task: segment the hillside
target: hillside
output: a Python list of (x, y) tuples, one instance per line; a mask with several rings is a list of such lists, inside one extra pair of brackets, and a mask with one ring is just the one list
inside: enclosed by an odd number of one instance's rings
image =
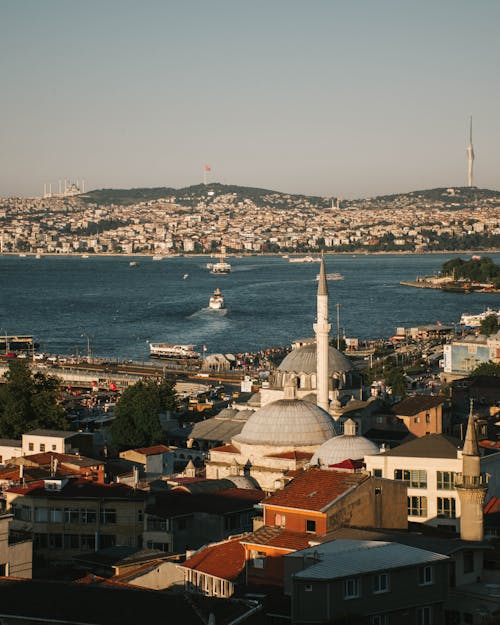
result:
[[(326, 208), (332, 205), (332, 197), (311, 196), (296, 194), (289, 194), (266, 189), (216, 183), (206, 185), (200, 184), (177, 189), (170, 187), (119, 189), (103, 189), (90, 191), (77, 197), (86, 203), (110, 205), (129, 205), (161, 199), (166, 199), (180, 205), (189, 206), (195, 205), (201, 201), (208, 203), (221, 196), (226, 196), (233, 205), (248, 200), (258, 207), (291, 208)], [(457, 209), (473, 205), (478, 202), (500, 202), (500, 191), (470, 187), (444, 188), (433, 189), (342, 201), (341, 208), (360, 207), (367, 209), (389, 207), (439, 207)]]

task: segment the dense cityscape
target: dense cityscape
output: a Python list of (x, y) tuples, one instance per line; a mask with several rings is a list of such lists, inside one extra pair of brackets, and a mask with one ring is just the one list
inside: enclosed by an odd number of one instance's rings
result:
[(344, 252), (371, 252), (386, 251), (423, 252), (445, 250), (496, 249), (500, 248), (500, 192), (466, 187), (441, 189), (350, 201), (333, 198), (308, 197), (209, 183), (181, 189), (145, 189), (126, 191), (99, 191), (82, 194), (76, 185), (69, 186), (69, 193), (40, 198), (0, 198), (0, 248), (2, 252), (49, 254), (108, 253), (168, 255), (178, 253), (214, 253), (223, 245), (229, 252), (250, 253), (308, 252), (323, 249)]

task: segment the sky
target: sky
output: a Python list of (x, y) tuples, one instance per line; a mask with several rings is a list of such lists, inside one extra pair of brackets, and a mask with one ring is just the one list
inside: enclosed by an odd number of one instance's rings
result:
[(46, 182), (56, 191), (59, 179), (85, 179), (86, 189), (162, 186), (182, 187), (202, 181), (204, 164), (212, 168), (208, 181), (266, 188), (285, 192), (351, 198), (467, 184), (468, 116), (473, 115), (476, 186), (500, 190), (500, 79), (499, 1), (495, 0), (203, 0), (0, 0), (0, 196), (40, 195)]

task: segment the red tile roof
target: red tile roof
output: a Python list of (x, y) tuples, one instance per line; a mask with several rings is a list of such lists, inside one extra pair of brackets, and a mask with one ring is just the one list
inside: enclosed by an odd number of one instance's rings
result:
[(267, 505), (287, 507), (297, 509), (316, 511), (321, 511), (341, 495), (370, 477), (364, 473), (351, 473), (343, 471), (327, 470), (312, 468), (297, 476), (281, 490), (277, 491), (265, 500), (262, 504)]
[(487, 514), (491, 514), (495, 513), (500, 512), (500, 498), (492, 497), (487, 503), (484, 507), (484, 513)]
[(363, 468), (365, 465), (364, 461), (358, 460), (347, 459), (339, 463), (328, 465), (331, 468), (347, 469), (354, 470)]
[(185, 561), (181, 566), (224, 579), (233, 581), (239, 577), (245, 567), (245, 550), (240, 541), (240, 537), (217, 544), (207, 546), (198, 551), (190, 558)]
[(263, 526), (254, 532), (242, 538), (241, 542), (245, 544), (258, 545), (267, 546), (290, 551), (294, 551), (307, 548), (313, 536), (310, 533), (296, 532), (273, 526)]
[(153, 446), (139, 448), (132, 450), (147, 456), (151, 455), (155, 455), (166, 452), (170, 451), (169, 447), (161, 444)]
[(313, 455), (313, 453), (297, 451), (287, 451), (289, 452), (284, 452), (273, 454), (266, 456), (272, 458), (288, 459), (299, 460), (309, 460)]
[(231, 444), (227, 444), (222, 446), (212, 448), (210, 451), (238, 454), (240, 453), (238, 449), (234, 446)]

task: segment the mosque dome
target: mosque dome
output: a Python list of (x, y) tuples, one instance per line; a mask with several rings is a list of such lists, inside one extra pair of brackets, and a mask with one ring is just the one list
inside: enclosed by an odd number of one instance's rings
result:
[(265, 405), (250, 416), (240, 433), (233, 439), (239, 443), (260, 445), (298, 447), (319, 445), (336, 435), (333, 421), (328, 413), (313, 403), (297, 399), (281, 399)]
[(316, 451), (311, 459), (311, 465), (318, 464), (326, 467), (340, 463), (348, 459), (355, 460), (361, 460), (367, 455), (375, 455), (380, 453), (380, 449), (376, 444), (364, 437), (356, 435), (356, 424), (352, 419), (348, 419), (344, 425), (344, 435), (334, 437), (322, 444)]
[[(316, 343), (312, 343), (292, 350), (283, 360), (278, 367), (277, 370), (281, 372), (290, 372), (311, 374), (316, 372), (317, 365), (316, 348)], [(352, 362), (338, 350), (329, 345), (328, 371), (329, 375), (339, 372), (345, 372), (353, 370)]]

